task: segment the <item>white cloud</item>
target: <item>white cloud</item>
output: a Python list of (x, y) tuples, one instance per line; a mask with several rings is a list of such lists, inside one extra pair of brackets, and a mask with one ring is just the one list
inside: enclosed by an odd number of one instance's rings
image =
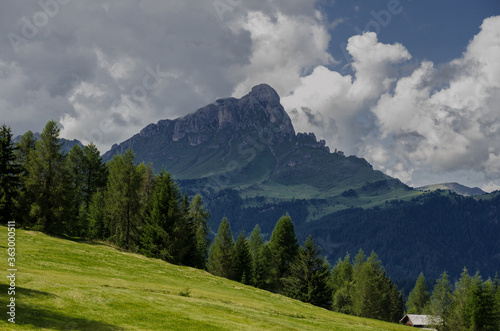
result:
[(282, 103), (289, 112), (298, 131), (314, 131), (321, 137), (326, 138), (332, 147), (341, 149), (351, 153), (357, 153), (361, 137), (366, 134), (367, 126), (373, 125), (373, 120), (367, 113), (368, 106), (375, 101), (381, 93), (389, 89), (394, 79), (393, 65), (409, 59), (410, 55), (406, 49), (399, 44), (390, 45), (379, 43), (375, 33), (368, 32), (362, 35), (354, 36), (349, 39), (347, 49), (353, 58), (354, 77), (348, 75), (344, 76), (323, 66), (315, 68), (311, 74), (301, 78), (300, 86), (295, 89), (293, 93), (283, 98)]
[[(481, 31), (471, 42), (462, 57), (453, 61), (442, 68), (435, 68), (431, 62), (424, 62), (410, 76), (399, 79), (395, 89), (382, 95), (377, 104), (371, 110), (376, 115), (382, 137), (388, 137), (392, 141), (385, 148), (392, 156), (392, 160), (403, 166), (394, 170), (394, 175), (401, 178), (408, 177), (408, 173), (414, 169), (426, 168), (443, 175), (450, 172), (467, 170), (484, 174), (486, 180), (498, 180), (500, 173), (500, 134), (498, 104), (498, 95), (500, 91), (500, 66), (498, 62), (500, 55), (500, 17), (485, 19)], [(376, 161), (374, 152), (370, 150), (372, 144), (366, 139), (366, 157), (378, 166), (387, 166)], [(451, 77), (443, 84), (443, 76), (449, 77), (451, 72)]]
[(244, 22), (239, 22), (235, 28), (250, 32), (252, 43), (252, 52), (248, 63), (240, 73), (242, 80), (234, 89), (233, 96), (240, 97), (247, 93), (254, 86), (261, 83), (267, 83), (275, 88), (280, 95), (285, 95), (291, 92), (300, 82), (301, 75), (320, 64), (330, 64), (334, 62), (333, 58), (327, 51), (330, 37), (326, 28), (321, 21), (321, 15), (317, 12), (318, 18), (303, 16), (288, 16), (278, 13), (273, 17), (261, 12), (249, 12)]

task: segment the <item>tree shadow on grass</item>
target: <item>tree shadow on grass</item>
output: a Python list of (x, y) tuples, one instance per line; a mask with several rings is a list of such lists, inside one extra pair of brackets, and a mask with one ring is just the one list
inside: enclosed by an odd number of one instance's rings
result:
[[(114, 331), (125, 330), (124, 328), (99, 321), (69, 316), (62, 313), (53, 311), (46, 309), (41, 305), (34, 305), (26, 304), (24, 299), (31, 298), (35, 298), (45, 300), (55, 299), (57, 296), (51, 293), (16, 287), (15, 292), (16, 292), (15, 321), (17, 325), (31, 325), (40, 328), (46, 328), (56, 330), (93, 330)], [(0, 284), (0, 293), (7, 293), (9, 286), (5, 284)]]

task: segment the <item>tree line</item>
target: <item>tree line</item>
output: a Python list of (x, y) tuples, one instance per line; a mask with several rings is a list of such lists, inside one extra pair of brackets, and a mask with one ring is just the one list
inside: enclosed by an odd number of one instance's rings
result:
[(497, 276), (493, 281), (490, 277), (485, 282), (477, 271), (474, 276), (471, 276), (465, 267), (459, 280), (452, 285), (446, 272), (443, 273), (434, 286), (432, 292), (430, 292), (423, 274), (420, 274), (412, 291), (410, 292), (408, 300), (408, 313), (419, 314), (427, 314), (432, 316), (433, 323), (438, 330), (448, 331), (449, 330), (500, 330), (500, 281)]
[[(213, 274), (339, 312), (394, 322), (399, 322), (405, 311), (405, 301), (402, 293), (388, 276), (378, 256), (373, 252), (367, 257), (361, 249), (352, 262), (349, 254), (332, 268), (311, 236), (299, 245), (291, 217), (287, 214), (278, 220), (268, 242), (265, 242), (258, 224), (247, 238), (242, 231), (235, 241), (228, 219), (223, 217), (214, 239), (210, 244), (208, 222), (210, 215), (199, 194), (191, 198), (182, 192), (170, 174), (165, 171), (155, 174), (151, 165), (135, 163), (135, 155), (130, 148), (121, 155), (115, 155), (111, 161), (104, 163), (97, 148), (92, 143), (84, 147), (75, 146), (67, 153), (62, 152), (58, 123), (49, 120), (38, 140), (30, 130), (14, 145), (10, 128), (3, 125), (0, 129), (0, 217), (3, 224), (14, 219), (19, 227), (42, 231), (47, 233), (106, 241), (124, 249), (176, 264), (205, 269)], [(455, 329), (459, 320), (470, 330), (486, 330), (484, 321), (498, 320), (498, 309), (500, 305), (498, 280), (482, 282), (478, 276), (465, 278), (452, 292), (446, 274), (437, 283), (432, 295), (422, 294), (420, 277), (408, 300), (408, 312), (427, 313), (440, 317), (443, 330)]]
[(108, 241), (121, 248), (179, 264), (204, 268), (209, 244), (207, 220), (209, 216), (199, 195), (189, 199), (187, 195), (183, 195), (169, 173), (164, 171), (155, 176), (152, 166), (142, 163), (136, 164), (133, 151), (129, 149), (122, 155), (116, 155), (109, 163), (104, 163), (96, 146), (91, 144), (82, 148), (76, 144), (67, 154), (62, 151), (62, 142), (59, 138), (60, 129), (55, 121), (48, 121), (38, 140), (30, 130), (23, 135), (17, 143), (13, 143), (11, 130), (4, 124), (0, 129), (0, 218), (3, 225), (13, 219), (18, 227), (42, 231), (46, 233)]

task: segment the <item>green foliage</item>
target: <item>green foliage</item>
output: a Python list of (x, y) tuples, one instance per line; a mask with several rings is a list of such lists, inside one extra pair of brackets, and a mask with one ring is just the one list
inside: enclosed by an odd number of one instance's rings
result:
[(332, 277), (333, 297), (333, 309), (340, 312), (353, 314), (359, 316), (389, 321), (394, 322), (398, 322), (403, 315), (405, 302), (402, 294), (387, 275), (383, 266), (377, 255), (373, 251), (368, 259), (361, 249), (356, 256), (354, 261), (354, 265), (350, 266), (349, 259), (349, 255), (342, 261), (341, 259), (334, 268)]
[(204, 208), (202, 197), (198, 194), (193, 197), (190, 203), (188, 217), (192, 220), (194, 235), (194, 245), (192, 266), (201, 269), (205, 269), (205, 262), (208, 255), (209, 241), (208, 237), (209, 233), (208, 222), (210, 215), (209, 211)]
[(208, 271), (214, 275), (224, 277), (229, 279), (233, 274), (234, 239), (230, 229), (230, 225), (227, 219), (223, 218), (221, 222), (217, 233), (213, 243), (210, 248), (208, 256), (207, 267)]
[(15, 209), (15, 205), (17, 205), (17, 197), (20, 184), (19, 176), (21, 172), (20, 165), (16, 162), (15, 149), (12, 139), (11, 129), (4, 124), (0, 129), (0, 224), (7, 224), (7, 222), (14, 219)]
[(350, 262), (350, 256), (348, 253), (344, 259), (345, 260), (339, 259), (337, 263), (334, 267), (332, 271), (332, 275), (331, 282), (333, 296), (332, 301), (332, 309), (335, 311), (347, 314), (353, 314), (352, 300), (353, 278), (353, 267)]
[(276, 291), (280, 292), (282, 288), (282, 279), (288, 276), (290, 271), (290, 265), (297, 254), (299, 245), (298, 245), (293, 224), (290, 216), (288, 214), (279, 219), (271, 235), (269, 245), (272, 255), (272, 267), (271, 274), (273, 286)]
[(25, 228), (29, 228), (34, 225), (35, 221), (33, 217), (30, 214), (31, 207), (35, 200), (35, 193), (27, 188), (26, 182), (27, 183), (29, 176), (26, 166), (30, 163), (29, 158), (35, 156), (33, 152), (35, 148), (37, 140), (32, 131), (27, 131), (15, 145), (15, 149), (16, 163), (21, 166), (20, 180), (21, 186), (18, 191), (17, 211), (15, 216), (16, 220), (19, 224), (18, 225)]
[(109, 171), (109, 175), (105, 194), (106, 216), (106, 226), (109, 230), (110, 234), (109, 240), (121, 247), (128, 249), (132, 249), (136, 248), (139, 241), (140, 230), (143, 221), (140, 214), (141, 208), (139, 194), (139, 190), (141, 186), (141, 176), (134, 164), (134, 154), (132, 150), (128, 148), (123, 155), (117, 155), (108, 163)]
[(430, 300), (430, 294), (428, 290), (424, 275), (421, 273), (418, 278), (416, 282), (415, 286), (409, 295), (407, 305), (409, 314), (423, 314)]
[(69, 209), (68, 207), (70, 195), (68, 194), (71, 190), (69, 177), (65, 167), (65, 156), (61, 150), (62, 144), (59, 139), (59, 135), (60, 129), (55, 121), (49, 121), (46, 125), (39, 139), (36, 143), (35, 149), (31, 151), (25, 164), (27, 174), (25, 182), (26, 188), (33, 195), (34, 200), (31, 206), (30, 215), (34, 217), (36, 221), (36, 228), (49, 233), (64, 233)]
[(441, 329), (446, 330), (448, 329), (448, 324), (450, 317), (450, 313), (451, 305), (453, 300), (452, 295), (452, 289), (448, 277), (448, 275), (445, 271), (438, 280), (434, 287), (431, 297), (429, 308), (429, 311), (431, 315), (436, 317), (436, 326), (440, 326)]
[(263, 239), (259, 225), (257, 224), (253, 230), (250, 236), (249, 241), (249, 249), (251, 254), (252, 262), (252, 277), (251, 284), (256, 287), (264, 289), (269, 289), (270, 285), (269, 280), (271, 270), (271, 266), (272, 254), (269, 248), (269, 245), (264, 243), (264, 239)]
[(290, 266), (290, 273), (286, 278), (282, 279), (283, 286), (282, 293), (290, 297), (325, 308), (329, 308), (331, 298), (330, 275), (330, 266), (324, 257), (321, 256), (321, 250), (310, 235), (304, 243), (304, 247), (300, 247), (297, 255)]
[(172, 179), (170, 174), (162, 171), (157, 178), (151, 201), (151, 213), (142, 238), (143, 252), (147, 256), (159, 258), (168, 261), (179, 264), (184, 262), (189, 250), (190, 236), (190, 232), (187, 215), (183, 214), (181, 194), (178, 188)]
[(233, 279), (239, 282), (246, 284), (250, 284), (253, 278), (252, 271), (252, 257), (249, 249), (249, 245), (247, 240), (243, 232), (241, 232), (236, 241), (234, 250), (233, 263)]

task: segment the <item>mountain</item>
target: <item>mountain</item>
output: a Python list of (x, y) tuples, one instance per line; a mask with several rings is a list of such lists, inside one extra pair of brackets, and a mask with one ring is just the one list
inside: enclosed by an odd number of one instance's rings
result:
[[(76, 139), (70, 140), (64, 138), (60, 138), (61, 139), (59, 140), (63, 142), (62, 151), (66, 153), (70, 153), (68, 152), (76, 145), (80, 146), (82, 149), (84, 146), (80, 141)], [(13, 140), (14, 143), (19, 142), (21, 139), (21, 135), (17, 135)], [(36, 139), (40, 139), (40, 134), (41, 133), (37, 132), (33, 134)]]
[(449, 190), (464, 196), (475, 196), (487, 194), (488, 193), (477, 187), (471, 188), (454, 182), (452, 183), (445, 183), (429, 185), (416, 188), (417, 190), (424, 191)]
[(298, 240), (303, 241), (310, 233), (318, 241), (330, 262), (334, 263), (348, 252), (353, 256), (362, 248), (368, 255), (373, 249), (384, 263), (388, 273), (408, 293), (421, 271), (429, 279), (437, 279), (445, 269), (449, 272), (451, 279), (456, 279), (464, 266), (473, 271), (480, 270), (484, 277), (493, 276), (500, 270), (500, 198), (500, 194), (489, 194), (476, 197), (465, 197), (450, 191), (425, 192), (413, 189), (373, 168), (366, 160), (355, 156), (346, 156), (340, 151), (331, 152), (322, 140), (318, 141), (313, 133), (296, 133), (289, 117), (281, 105), (279, 96), (269, 85), (255, 86), (249, 94), (239, 99), (232, 98), (220, 99), (184, 117), (172, 120), (164, 120), (149, 125), (136, 135), (120, 144), (115, 145), (103, 157), (109, 161), (115, 154), (122, 153), (129, 147), (133, 149), (139, 162), (151, 162), (157, 172), (164, 168), (172, 173), (183, 190), (190, 195), (201, 194), (211, 216), (209, 224), (212, 230), (217, 229), (222, 216), (229, 219), (233, 233), (250, 233), (257, 223), (268, 240), (278, 218), (289, 212), (295, 225)]
[(110, 160), (114, 154), (122, 153), (129, 147), (135, 151), (137, 161), (151, 162), (156, 170), (166, 169), (173, 174), (176, 179), (188, 186), (203, 190), (210, 194), (229, 189), (236, 189), (242, 197), (258, 197), (265, 191), (267, 196), (280, 200), (337, 196), (349, 189), (371, 191), (380, 187), (407, 190), (405, 185), (379, 171), (375, 171), (366, 160), (353, 156), (346, 157), (339, 151), (331, 153), (324, 140), (318, 141), (313, 133), (296, 133), (288, 115), (280, 103), (280, 96), (269, 86), (264, 84), (253, 87), (249, 94), (239, 99), (231, 98), (221, 99), (187, 116), (173, 120), (162, 120), (155, 124), (150, 124), (139, 133), (119, 145), (115, 145), (103, 156), (103, 160)]

